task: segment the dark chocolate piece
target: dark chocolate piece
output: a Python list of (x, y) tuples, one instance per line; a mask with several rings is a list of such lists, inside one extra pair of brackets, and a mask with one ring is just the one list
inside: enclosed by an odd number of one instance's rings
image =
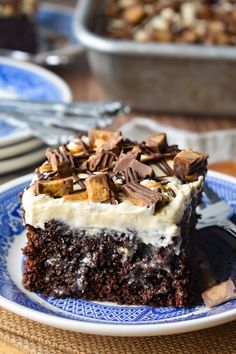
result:
[(88, 169), (93, 172), (95, 171), (99, 171), (103, 172), (106, 171), (110, 169), (112, 164), (116, 157), (116, 156), (113, 152), (109, 151), (101, 151), (103, 152), (99, 152), (94, 155), (90, 156), (89, 159), (82, 164), (81, 169)]
[(142, 180), (146, 178), (147, 177), (151, 177), (153, 171), (151, 167), (144, 164), (136, 160), (132, 160), (128, 167), (126, 168), (125, 173), (125, 177), (127, 182), (132, 182)]
[(73, 158), (68, 149), (64, 146), (61, 146), (57, 149), (52, 150), (47, 148), (46, 155), (48, 159), (48, 160), (51, 165), (53, 170), (58, 172), (61, 178), (62, 177), (67, 177), (71, 175), (73, 171), (75, 166), (74, 163)]
[(116, 164), (113, 170), (114, 173), (121, 172), (125, 172), (125, 171), (132, 161), (133, 160), (139, 158), (141, 154), (141, 150), (140, 148), (136, 146), (130, 151), (125, 154), (123, 152), (121, 155), (116, 163)]
[(163, 194), (157, 191), (152, 190), (136, 182), (132, 182), (123, 186), (122, 188), (125, 194), (132, 203), (136, 205), (143, 206), (152, 207), (150, 206), (154, 205), (157, 207), (163, 206), (167, 203), (169, 198)]

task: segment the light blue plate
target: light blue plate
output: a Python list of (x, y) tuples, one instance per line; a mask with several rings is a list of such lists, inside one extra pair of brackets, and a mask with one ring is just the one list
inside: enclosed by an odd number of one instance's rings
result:
[(56, 32), (61, 35), (65, 37), (70, 44), (74, 44), (78, 45), (78, 41), (75, 37), (73, 31), (73, 15), (74, 9), (66, 6), (62, 6), (55, 4), (49, 3), (45, 3), (40, 5), (37, 17), (37, 22), (38, 26), (49, 31)]
[[(20, 178), (0, 187), (0, 305), (20, 315), (45, 324), (65, 329), (89, 333), (112, 335), (132, 335), (141, 336), (180, 333), (209, 327), (227, 322), (236, 318), (236, 300), (231, 301), (210, 310), (204, 306), (200, 306), (189, 309), (168, 307), (153, 308), (145, 306), (120, 306), (115, 304), (71, 299), (56, 299), (52, 297), (43, 297), (38, 294), (28, 292), (22, 286), (22, 256), (21, 249), (25, 242), (24, 228), (21, 224), (19, 194), (29, 182), (30, 176)], [(222, 174), (210, 172), (206, 182), (217, 192), (221, 198), (227, 200), (236, 213), (236, 179)]]
[[(70, 90), (64, 81), (49, 71), (32, 64), (25, 63), (21, 63), (8, 59), (0, 57), (0, 98), (6, 97), (11, 98), (17, 97), (23, 99), (49, 101), (58, 101), (69, 102), (71, 99), (71, 94)], [(0, 120), (0, 147), (5, 146), (19, 142), (29, 138), (31, 134), (28, 129), (24, 130), (12, 123), (6, 121)]]
[(84, 50), (78, 39), (75, 38), (73, 28), (73, 19), (74, 9), (67, 6), (49, 3), (42, 3), (39, 7), (37, 18), (38, 32), (38, 52), (34, 55), (29, 56), (32, 61), (38, 64), (53, 66), (67, 65), (74, 61), (78, 54)]

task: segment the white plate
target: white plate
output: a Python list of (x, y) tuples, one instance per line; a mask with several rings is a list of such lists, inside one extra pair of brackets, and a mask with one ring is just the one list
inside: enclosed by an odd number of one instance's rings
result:
[(29, 152), (44, 145), (43, 142), (35, 138), (30, 138), (30, 139), (19, 143), (0, 148), (0, 163), (2, 159), (4, 159), (13, 157), (16, 155), (18, 155)]
[[(56, 75), (43, 68), (37, 66), (37, 65), (26, 63), (20, 63), (6, 58), (0, 57), (0, 98), (9, 97), (13, 98), (16, 97), (23, 99), (49, 101), (70, 102), (72, 99), (71, 91), (65, 82)], [(15, 125), (11, 122), (7, 122), (3, 120), (0, 120), (0, 147), (3, 147), (23, 141), (32, 136), (29, 130)]]
[(42, 147), (37, 149), (27, 154), (25, 154), (15, 157), (8, 159), (0, 160), (0, 176), (15, 171), (22, 169), (24, 169), (43, 160), (45, 156), (45, 146)]
[[(191, 309), (167, 307), (152, 308), (147, 306), (120, 306), (116, 304), (72, 299), (57, 299), (50, 297), (41, 296), (35, 293), (30, 293), (23, 288), (21, 283), (22, 279), (23, 261), (21, 249), (26, 241), (24, 229), (21, 223), (20, 214), (20, 204), (18, 195), (30, 181), (30, 175), (25, 177), (15, 180), (0, 187), (0, 306), (27, 318), (44, 324), (63, 329), (87, 333), (118, 336), (145, 336), (175, 334), (203, 329), (225, 323), (236, 319), (236, 299), (211, 309), (201, 305)], [(236, 179), (219, 173), (210, 172), (206, 183), (211, 186), (221, 198), (227, 200), (236, 213)]]

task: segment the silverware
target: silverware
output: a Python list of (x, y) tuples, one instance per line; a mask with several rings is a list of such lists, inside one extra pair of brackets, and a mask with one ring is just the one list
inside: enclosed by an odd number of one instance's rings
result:
[(31, 131), (33, 136), (36, 136), (49, 145), (53, 145), (64, 144), (73, 138), (78, 131), (86, 131), (90, 129), (103, 128), (112, 123), (116, 116), (129, 113), (130, 111), (129, 107), (123, 105), (119, 102), (75, 102), (71, 103), (49, 102), (29, 101), (5, 99), (0, 99), (0, 119), (19, 125), (23, 128), (28, 127)]
[(87, 117), (98, 118), (102, 116), (115, 116), (121, 114), (125, 114), (130, 112), (130, 107), (124, 106), (119, 102), (100, 101), (94, 102), (74, 102), (70, 103), (58, 102), (53, 102), (31, 101), (16, 99), (8, 99), (4, 98), (0, 100), (0, 112), (15, 112), (36, 114), (59, 115), (74, 117)]
[(228, 203), (220, 199), (218, 195), (209, 187), (205, 184), (203, 191), (203, 197), (200, 205), (197, 210), (198, 213), (201, 214), (201, 218), (197, 224), (197, 228), (200, 229), (211, 226), (215, 226), (223, 228), (236, 238), (236, 225), (228, 219), (234, 214), (233, 210)]

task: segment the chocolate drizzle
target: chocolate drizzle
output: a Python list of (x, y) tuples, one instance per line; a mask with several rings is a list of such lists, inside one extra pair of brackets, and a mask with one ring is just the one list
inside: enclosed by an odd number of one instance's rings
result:
[(129, 165), (125, 170), (125, 177), (127, 182), (132, 182), (142, 180), (146, 178), (147, 177), (151, 177), (151, 176), (153, 172), (151, 167), (144, 164), (134, 159), (133, 159)]
[(160, 161), (157, 165), (167, 176), (172, 176), (174, 175), (174, 171), (172, 169), (165, 160)]
[(96, 171), (100, 171), (102, 172), (106, 171), (110, 169), (112, 164), (116, 157), (116, 156), (113, 152), (109, 151), (103, 151), (91, 156), (90, 157), (90, 158), (82, 164), (81, 168), (84, 169), (88, 169), (92, 172)]
[(46, 171), (40, 172), (39, 168), (38, 167), (35, 171), (36, 175), (37, 173), (38, 180), (50, 180), (54, 178), (54, 177), (57, 173), (57, 171)]
[(72, 174), (74, 180), (74, 184), (78, 184), (81, 188), (81, 190), (86, 190), (86, 187), (84, 181), (80, 179), (80, 178), (74, 171)]

